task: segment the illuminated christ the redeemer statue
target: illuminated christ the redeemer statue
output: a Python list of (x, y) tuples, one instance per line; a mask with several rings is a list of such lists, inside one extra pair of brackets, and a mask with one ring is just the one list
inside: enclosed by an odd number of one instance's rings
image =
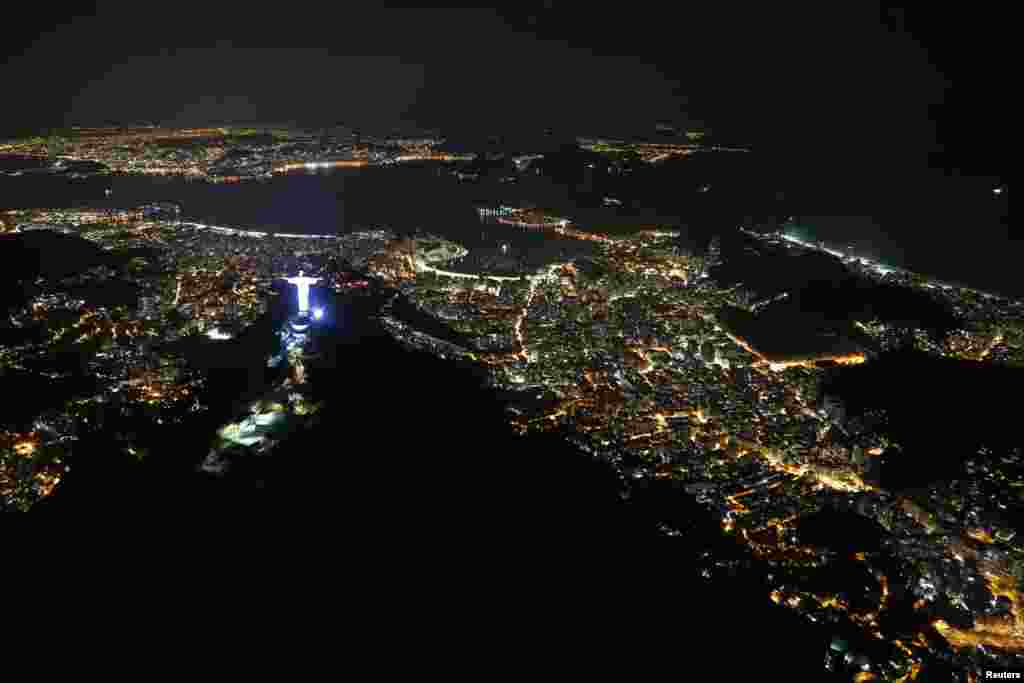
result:
[(319, 281), (319, 278), (308, 277), (303, 275), (303, 271), (300, 269), (298, 277), (284, 278), (289, 283), (296, 285), (297, 289), (299, 313), (304, 314), (308, 313), (309, 305), (309, 286)]

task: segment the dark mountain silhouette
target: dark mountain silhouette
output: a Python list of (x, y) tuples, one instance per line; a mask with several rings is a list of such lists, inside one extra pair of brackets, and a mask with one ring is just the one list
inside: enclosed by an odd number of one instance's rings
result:
[(122, 257), (103, 250), (95, 244), (79, 237), (48, 230), (41, 230), (0, 236), (0, 311), (24, 305), (34, 293), (31, 283), (39, 278), (56, 279), (77, 275), (97, 266), (115, 267), (123, 263)]

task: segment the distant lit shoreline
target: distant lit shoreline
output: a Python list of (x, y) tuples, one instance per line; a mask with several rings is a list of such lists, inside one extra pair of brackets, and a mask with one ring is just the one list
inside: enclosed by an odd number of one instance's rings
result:
[(953, 282), (932, 277), (922, 273), (884, 263), (862, 256), (853, 256), (838, 250), (822, 246), (815, 242), (803, 240), (786, 233), (787, 229), (798, 227), (792, 224), (786, 224), (779, 233), (762, 234), (741, 228), (743, 232), (759, 239), (775, 239), (776, 235), (787, 242), (818, 251), (822, 251), (838, 258), (845, 262), (850, 261), (859, 262), (881, 276), (893, 273), (906, 276), (918, 276), (924, 279), (924, 286), (932, 288), (953, 289), (959, 289), (971, 292), (990, 299), (1004, 299), (1015, 300), (1019, 297), (1008, 294), (996, 293), (981, 290), (963, 283)]

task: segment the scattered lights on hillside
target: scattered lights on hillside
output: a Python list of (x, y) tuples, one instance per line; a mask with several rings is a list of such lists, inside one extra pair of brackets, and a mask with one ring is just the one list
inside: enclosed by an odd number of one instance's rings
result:
[(32, 454), (36, 449), (35, 443), (28, 441), (23, 441), (15, 444), (14, 449), (16, 454), (22, 456), (27, 456)]

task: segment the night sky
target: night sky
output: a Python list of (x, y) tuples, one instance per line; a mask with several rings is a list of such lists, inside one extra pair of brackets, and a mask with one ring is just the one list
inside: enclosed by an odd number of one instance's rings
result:
[(912, 168), (941, 166), (989, 175), (1000, 162), (991, 150), (974, 151), (977, 135), (998, 135), (1007, 116), (1005, 19), (993, 14), (967, 15), (963, 8), (917, 12), (867, 3), (830, 3), (818, 10), (772, 3), (754, 11), (744, 3), (713, 3), (717, 9), (635, 2), (609, 5), (554, 2), (520, 2), (497, 8), (465, 10), (444, 9), (358, 8), (359, 3), (261, 5), (253, 2), (224, 9), (223, 3), (98, 3), (77, 17), (26, 13), (9, 28), (0, 80), (16, 96), (3, 106), (1, 131), (12, 132), (64, 125), (137, 122), (181, 124), (236, 122), (346, 123), (362, 127), (415, 126), (445, 130), (499, 131), (517, 127), (549, 127), (587, 133), (649, 132), (656, 120), (707, 126), (728, 139), (819, 154), (840, 148), (864, 161), (882, 145), (890, 145), (889, 163)]

